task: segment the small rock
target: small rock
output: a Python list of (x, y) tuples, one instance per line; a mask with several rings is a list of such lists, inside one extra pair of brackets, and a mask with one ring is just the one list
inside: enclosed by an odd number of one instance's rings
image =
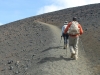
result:
[(13, 60), (9, 60), (8, 63), (8, 64), (12, 64), (13, 62)]
[(100, 39), (98, 40), (99, 42), (100, 40)]
[(15, 74), (18, 74), (19, 72), (20, 71), (16, 71)]
[(29, 68), (25, 68), (25, 72), (27, 69)]
[(15, 67), (11, 66), (10, 65), (9, 70), (11, 70)]
[(16, 61), (15, 66), (17, 66), (18, 68), (19, 62), (20, 61)]
[(31, 56), (34, 57), (36, 55), (34, 54)]
[(19, 61), (17, 61), (16, 63), (18, 66), (19, 62)]
[(86, 27), (85, 31), (89, 30), (87, 29)]
[(5, 69), (0, 70), (3, 71), (5, 71)]

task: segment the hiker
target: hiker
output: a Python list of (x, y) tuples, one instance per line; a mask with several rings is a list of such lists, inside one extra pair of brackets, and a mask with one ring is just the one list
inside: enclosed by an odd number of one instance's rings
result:
[(78, 46), (79, 40), (79, 36), (83, 34), (83, 30), (81, 26), (78, 22), (76, 17), (73, 17), (73, 21), (68, 23), (68, 25), (64, 32), (64, 34), (68, 33), (69, 35), (69, 46), (71, 53), (71, 58), (77, 60), (78, 58)]
[(63, 26), (62, 27), (62, 32), (61, 39), (63, 36), (64, 42), (64, 48), (62, 49), (66, 49), (68, 46), (68, 34), (66, 33), (65, 35), (64, 32), (65, 28), (67, 27), (68, 21), (65, 21)]

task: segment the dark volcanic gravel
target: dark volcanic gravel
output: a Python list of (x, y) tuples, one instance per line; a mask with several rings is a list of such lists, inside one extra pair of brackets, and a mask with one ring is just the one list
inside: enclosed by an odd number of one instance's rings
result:
[(34, 22), (31, 24), (27, 24), (27, 23), (19, 25), (15, 27), (15, 25), (11, 25), (3, 26), (0, 28), (0, 49), (0, 75), (98, 75), (98, 70), (96, 74), (91, 64), (93, 64), (86, 58), (86, 54), (84, 50), (81, 42), (80, 41), (79, 52), (79, 58), (76, 62), (76, 60), (71, 60), (70, 57), (70, 52), (68, 48), (67, 52), (66, 54), (66, 50), (63, 49), (63, 39), (62, 41), (60, 37), (61, 35), (61, 30), (58, 28), (49, 24), (44, 23), (40, 22)]
[[(72, 8), (70, 8), (58, 11), (48, 13), (36, 16), (31, 17), (21, 20), (16, 21), (11, 23), (9, 23), (3, 26), (0, 26), (0, 75), (100, 75), (100, 29), (100, 3), (98, 4), (96, 4), (83, 6)], [(82, 24), (83, 30), (84, 30), (84, 34), (80, 37), (79, 50), (79, 58), (77, 61), (73, 60), (70, 60), (70, 52), (68, 48), (67, 52), (67, 56), (66, 54), (66, 50), (63, 50), (63, 42), (60, 37), (61, 35), (61, 28), (63, 24), (65, 21), (66, 20), (70, 22), (71, 21), (73, 16), (75, 16), (77, 17), (80, 24)]]

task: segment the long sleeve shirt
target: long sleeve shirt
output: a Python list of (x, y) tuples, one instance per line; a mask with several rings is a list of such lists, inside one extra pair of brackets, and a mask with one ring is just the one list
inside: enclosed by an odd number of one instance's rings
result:
[(66, 30), (67, 25), (63, 25), (62, 30), (62, 35), (63, 35), (65, 28)]

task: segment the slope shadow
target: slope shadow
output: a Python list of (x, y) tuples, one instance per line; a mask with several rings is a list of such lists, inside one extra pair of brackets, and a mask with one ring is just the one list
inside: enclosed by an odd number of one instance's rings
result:
[(53, 49), (63, 49), (60, 47), (64, 47), (62, 46), (58, 46), (56, 47), (50, 47), (42, 51), (43, 52)]
[(65, 58), (62, 56), (58, 57), (60, 58), (52, 57), (46, 57), (40, 60), (41, 61), (37, 62), (41, 64), (47, 62), (48, 61), (52, 62), (62, 60), (69, 61), (73, 59), (69, 58)]

